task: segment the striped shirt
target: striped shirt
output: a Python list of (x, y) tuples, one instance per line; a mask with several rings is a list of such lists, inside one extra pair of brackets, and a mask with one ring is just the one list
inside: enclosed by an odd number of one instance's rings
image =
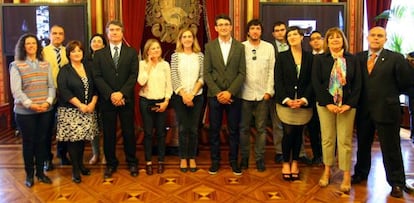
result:
[[(182, 90), (188, 93), (192, 93), (196, 83), (199, 82), (202, 84), (204, 83), (203, 78), (203, 62), (204, 56), (201, 52), (197, 53), (187, 54), (182, 52), (180, 53), (173, 53), (171, 57), (171, 74), (173, 90), (177, 94)], [(200, 96), (202, 93), (202, 88), (195, 94)]]

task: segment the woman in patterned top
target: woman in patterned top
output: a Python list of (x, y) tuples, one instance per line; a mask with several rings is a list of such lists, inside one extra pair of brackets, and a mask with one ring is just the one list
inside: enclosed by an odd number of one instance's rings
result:
[(49, 63), (43, 60), (42, 54), (42, 46), (36, 36), (32, 34), (24, 34), (19, 39), (16, 45), (15, 52), (15, 61), (10, 64), (10, 85), (14, 100), (14, 109), (16, 122), (22, 135), (23, 155), (26, 175), (25, 186), (32, 187), (34, 183), (34, 167), (36, 164), (36, 175), (39, 181), (45, 183), (50, 184), (53, 182), (43, 172), (44, 162), (47, 158), (45, 145), (46, 145), (47, 130), (49, 127), (49, 122), (52, 117), (51, 110), (53, 101), (55, 97), (55, 90), (51, 74), (51, 69)]
[(203, 103), (202, 87), (204, 83), (203, 78), (203, 62), (204, 56), (202, 53), (196, 37), (193, 31), (187, 28), (180, 31), (176, 43), (176, 49), (171, 58), (171, 69), (173, 89), (175, 93), (173, 101), (179, 125), (179, 141), (180, 169), (182, 172), (186, 172), (188, 168), (187, 158), (189, 160), (189, 167), (191, 172), (197, 171), (195, 159), (198, 143), (198, 130)]
[(57, 80), (59, 96), (59, 101), (57, 125), (57, 139), (60, 141), (68, 141), (68, 150), (72, 163), (72, 180), (76, 183), (80, 183), (81, 179), (80, 174), (85, 175), (90, 175), (90, 170), (85, 168), (83, 162), (84, 144), (84, 140), (91, 140), (98, 135), (98, 130), (97, 115), (95, 110), (95, 106), (98, 98), (93, 83), (91, 70), (82, 62), (84, 55), (84, 50), (80, 41), (70, 41), (66, 47), (66, 53), (70, 62), (61, 68), (58, 75)]

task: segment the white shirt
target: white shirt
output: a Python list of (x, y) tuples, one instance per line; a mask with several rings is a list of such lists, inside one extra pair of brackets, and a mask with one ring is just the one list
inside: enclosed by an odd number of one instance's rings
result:
[(276, 40), (275, 40), (278, 50), (278, 52), (281, 52), (289, 50), (289, 45), (288, 47), (287, 43), (282, 43)]
[(121, 52), (122, 43), (121, 43), (117, 45), (111, 44), (110, 45), (111, 54), (112, 58), (114, 57), (115, 49), (114, 48), (115, 46), (118, 47), (118, 51), (119, 57)]
[(218, 39), (221, 51), (223, 56), (224, 64), (227, 65), (227, 62), (229, 54), (231, 47), (232, 42), (232, 38), (230, 38), (230, 40), (226, 42), (221, 40), (219, 37)]
[[(261, 40), (259, 46), (254, 46), (248, 41), (241, 42), (245, 45), (246, 67), (246, 78), (244, 84), (243, 82), (241, 97), (242, 99), (250, 101), (259, 101), (263, 100), (263, 96), (267, 93), (271, 96), (275, 95), (274, 94), (274, 75), (275, 55), (273, 45), (265, 41)], [(253, 50), (257, 53), (255, 55)]]
[(172, 94), (172, 89), (171, 78), (170, 67), (168, 62), (164, 61), (158, 62), (155, 67), (147, 68), (148, 64), (145, 60), (141, 60), (139, 64), (139, 74), (137, 80), (142, 87), (139, 92), (139, 95), (148, 99), (153, 100), (166, 99), (170, 99)]

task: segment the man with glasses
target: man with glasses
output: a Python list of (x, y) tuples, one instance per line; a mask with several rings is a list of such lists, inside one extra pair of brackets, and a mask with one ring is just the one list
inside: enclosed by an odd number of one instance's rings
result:
[(241, 109), (241, 98), (240, 100), (241, 87), (245, 79), (246, 71), (246, 66), (244, 45), (232, 38), (231, 34), (232, 28), (231, 19), (226, 15), (222, 14), (215, 17), (215, 29), (218, 33), (218, 38), (206, 44), (205, 48), (204, 67), (203, 76), (208, 88), (207, 98), (208, 96), (209, 118), (210, 125), (209, 132), (209, 136), (211, 147), (211, 156), (212, 164), (209, 170), (209, 174), (216, 174), (219, 169), (221, 156), (220, 155), (220, 141), (219, 136), (224, 110), (226, 114), (229, 133), (229, 161), (234, 175), (241, 175), (242, 173), (238, 165), (239, 129)]
[(266, 122), (270, 98), (274, 95), (274, 70), (275, 58), (274, 47), (269, 43), (262, 40), (261, 39), (263, 28), (261, 21), (257, 19), (250, 20), (246, 27), (248, 40), (244, 41), (246, 58), (246, 79), (243, 83), (241, 95), (242, 100), (241, 127), (241, 136), (240, 140), (241, 152), (241, 169), (247, 169), (248, 167), (250, 154), (250, 129), (252, 118), (254, 116), (254, 125), (256, 129), (255, 137), (255, 144), (254, 151), (255, 153), (256, 167), (259, 172), (265, 171), (264, 157), (266, 137)]
[(322, 35), (319, 31), (315, 30), (310, 34), (310, 38), (309, 45), (310, 45), (312, 49), (312, 53), (313, 55), (322, 54), (324, 53), (324, 48), (323, 50), (324, 43)]

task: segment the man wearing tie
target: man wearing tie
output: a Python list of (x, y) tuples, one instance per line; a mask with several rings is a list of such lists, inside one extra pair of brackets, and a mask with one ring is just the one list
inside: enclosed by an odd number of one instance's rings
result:
[(134, 95), (134, 89), (137, 78), (138, 70), (138, 58), (135, 49), (127, 46), (122, 43), (123, 37), (123, 24), (119, 21), (114, 20), (107, 23), (106, 30), (109, 45), (102, 49), (96, 52), (93, 61), (93, 71), (94, 79), (99, 95), (99, 105), (102, 115), (104, 142), (104, 152), (107, 164), (104, 174), (104, 178), (111, 178), (113, 173), (117, 170), (119, 163), (115, 153), (116, 145), (116, 127), (118, 115), (120, 120), (123, 138), (124, 149), (126, 160), (130, 173), (130, 175), (134, 177), (138, 175), (138, 160), (136, 157), (136, 137), (134, 133), (134, 106), (135, 102)]
[[(43, 55), (45, 60), (49, 62), (52, 70), (52, 76), (54, 84), (57, 89), (57, 76), (61, 67), (69, 62), (66, 56), (66, 52), (63, 42), (65, 38), (64, 28), (59, 25), (53, 25), (50, 30), (50, 44), (43, 49)], [(52, 111), (53, 116), (51, 120), (50, 128), (48, 132), (48, 137), (47, 141), (46, 150), (48, 154), (48, 158), (44, 165), (44, 169), (47, 171), (53, 170), (53, 165), (52, 163), (53, 155), (51, 152), (52, 139), (54, 130), (56, 126), (56, 120), (55, 118), (57, 102), (55, 101), (53, 110)], [(69, 165), (70, 163), (67, 157), (67, 146), (66, 142), (59, 141), (57, 144), (57, 155), (61, 160), (61, 165)]]
[(387, 179), (387, 181), (392, 188), (390, 195), (400, 199), (403, 195), (403, 190), (407, 192), (413, 192), (406, 188), (404, 167), (403, 162), (400, 143), (400, 128), (401, 114), (399, 96), (402, 90), (410, 86), (412, 82), (412, 78), (410, 70), (402, 55), (383, 48), (387, 38), (385, 29), (381, 27), (374, 27), (369, 32), (368, 36), (369, 50), (357, 54), (360, 64), (363, 82), (360, 100), (357, 110), (357, 138), (358, 144), (357, 157), (357, 161), (354, 169), (355, 173), (352, 177), (352, 183), (356, 184), (366, 180), (368, 176), (371, 166), (371, 147), (373, 142), (375, 131), (377, 131), (379, 141), (383, 157), (383, 161)]

